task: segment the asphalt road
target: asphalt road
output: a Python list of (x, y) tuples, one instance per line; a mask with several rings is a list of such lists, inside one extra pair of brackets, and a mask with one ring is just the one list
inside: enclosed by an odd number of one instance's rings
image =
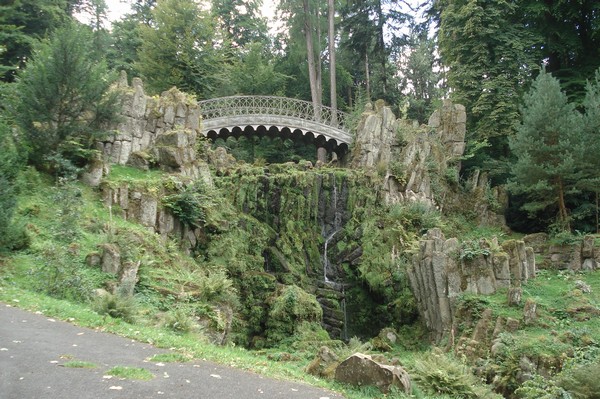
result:
[[(158, 363), (147, 360), (155, 354), (169, 352), (133, 340), (76, 326), (35, 313), (28, 312), (0, 303), (0, 399), (36, 399), (40, 398), (83, 399), (101, 398), (106, 399), (188, 398), (215, 399), (235, 398), (246, 399), (258, 398), (263, 399), (287, 398), (310, 399), (343, 399), (341, 395), (304, 384), (278, 380), (204, 361), (196, 361), (184, 363)], [(108, 376), (104, 373), (115, 366), (141, 367), (151, 372), (155, 377), (148, 381), (126, 380)], [(65, 362), (76, 360), (94, 363), (96, 368), (78, 368), (64, 367)]]

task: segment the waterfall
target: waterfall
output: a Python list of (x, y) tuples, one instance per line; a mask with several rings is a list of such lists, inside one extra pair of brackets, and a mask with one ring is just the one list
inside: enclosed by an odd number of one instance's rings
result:
[[(334, 214), (333, 227), (329, 231), (325, 238), (323, 258), (323, 275), (325, 283), (332, 283), (327, 276), (328, 269), (330, 265), (330, 262), (328, 256), (328, 250), (329, 242), (333, 239), (336, 234), (342, 230), (342, 213), (338, 209), (338, 195), (335, 174), (332, 176), (333, 180), (333, 191), (331, 204)], [(324, 237), (326, 232), (323, 232)], [(323, 230), (326, 228), (323, 226)]]
[(324, 281), (325, 283), (329, 283), (330, 281), (327, 276), (327, 271), (329, 267), (328, 250), (328, 245), (331, 240), (335, 235), (337, 233), (342, 229), (338, 228), (339, 229), (335, 230), (326, 238), (324, 246), (323, 262), (324, 276)]

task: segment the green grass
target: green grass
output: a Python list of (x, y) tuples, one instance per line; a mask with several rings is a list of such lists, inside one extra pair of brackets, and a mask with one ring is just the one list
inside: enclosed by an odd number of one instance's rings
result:
[(139, 380), (150, 380), (155, 377), (152, 373), (147, 370), (143, 368), (132, 367), (124, 366), (116, 366), (106, 372), (107, 375), (111, 375), (120, 378), (124, 379)]
[(75, 360), (70, 361), (63, 364), (64, 367), (73, 368), (86, 368), (90, 369), (92, 368), (96, 368), (99, 366), (96, 364), (91, 362)]
[(187, 362), (193, 359), (192, 355), (175, 352), (171, 352), (169, 353), (165, 353), (157, 354), (153, 356), (148, 360), (152, 362), (177, 363)]

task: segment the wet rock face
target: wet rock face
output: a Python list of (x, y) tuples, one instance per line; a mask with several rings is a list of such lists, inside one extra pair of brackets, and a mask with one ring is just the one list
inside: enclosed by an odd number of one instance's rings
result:
[(480, 254), (463, 258), (458, 240), (454, 238), (446, 239), (440, 229), (432, 229), (421, 239), (419, 251), (413, 258), (411, 267), (408, 274), (412, 291), (416, 298), (419, 312), (436, 340), (440, 340), (452, 328), (456, 305), (456, 297), (463, 292), (486, 295), (495, 293), (498, 288), (508, 288), (510, 292), (520, 292), (521, 284), (535, 276), (535, 260), (532, 248), (526, 247), (523, 241), (510, 240), (498, 246), (497, 242), (489, 243), (479, 242)]
[(385, 365), (374, 361), (371, 356), (358, 353), (356, 353), (351, 356), (339, 364), (335, 372), (335, 380), (344, 383), (356, 386), (362, 386), (369, 385), (378, 387), (383, 393), (387, 393), (392, 386), (396, 387), (409, 395), (411, 391), (411, 381), (409, 375), (402, 367)]

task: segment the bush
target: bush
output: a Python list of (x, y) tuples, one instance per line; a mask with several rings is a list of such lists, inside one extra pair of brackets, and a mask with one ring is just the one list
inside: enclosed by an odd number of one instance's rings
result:
[(53, 246), (51, 246), (41, 251), (38, 262), (42, 266), (37, 270), (32, 270), (33, 284), (36, 289), (56, 298), (78, 301), (84, 301), (89, 299), (94, 288), (96, 288), (96, 281), (91, 273), (87, 273), (80, 259), (69, 249)]
[(599, 376), (600, 368), (600, 361), (579, 366), (567, 371), (565, 371), (559, 381), (559, 385), (570, 393), (574, 399), (600, 399), (600, 380)]
[(199, 181), (197, 181), (193, 184), (186, 187), (178, 193), (166, 196), (162, 201), (163, 205), (173, 213), (181, 222), (186, 224), (191, 227), (201, 227), (206, 221), (206, 213), (204, 207), (207, 201), (207, 197), (204, 192), (204, 185)]
[(172, 311), (168, 312), (165, 319), (163, 323), (164, 326), (176, 332), (181, 333), (188, 333), (193, 331), (197, 326), (189, 312), (181, 308), (179, 308)]
[(92, 305), (93, 309), (99, 314), (116, 318), (118, 318), (131, 323), (134, 321), (137, 310), (137, 305), (133, 297), (129, 296), (116, 295), (108, 293), (96, 298)]
[(440, 353), (431, 353), (416, 361), (414, 367), (414, 377), (418, 381), (421, 388), (432, 394), (436, 394), (447, 395), (453, 398), (473, 399), (488, 398), (501, 398), (501, 396), (494, 393), (471, 373), (465, 365), (460, 362)]
[(320, 323), (322, 319), (322, 309), (315, 296), (308, 293), (297, 286), (293, 285), (284, 287), (280, 295), (274, 300), (269, 313), (269, 318), (267, 324), (267, 340), (269, 344), (274, 345), (295, 334), (303, 322), (315, 322)]
[(0, 220), (0, 252), (18, 247), (22, 247), (27, 245), (27, 240), (23, 228), (18, 224), (14, 223), (13, 215), (16, 206), (17, 186), (17, 176), (22, 166), (21, 160), (19, 156), (9, 127), (0, 116)]

